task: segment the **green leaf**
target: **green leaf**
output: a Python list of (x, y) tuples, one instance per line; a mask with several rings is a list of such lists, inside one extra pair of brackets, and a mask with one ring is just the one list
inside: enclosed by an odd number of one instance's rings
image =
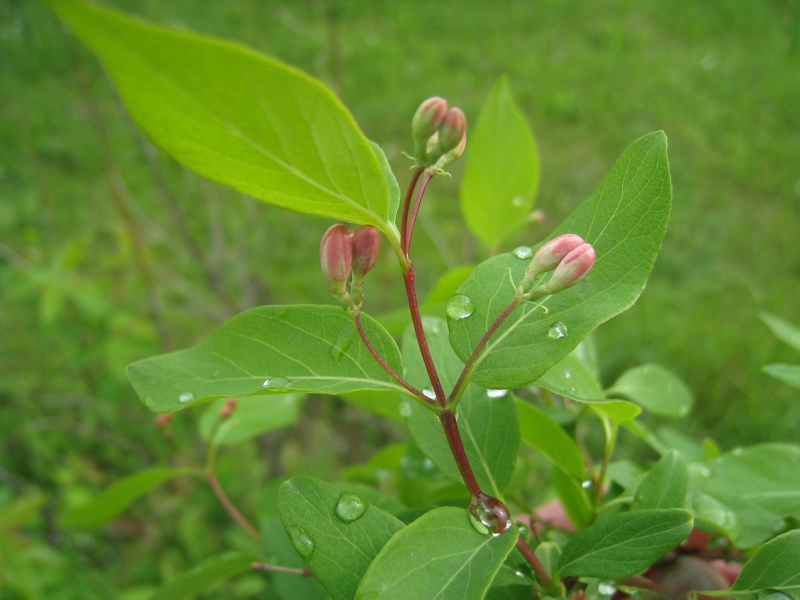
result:
[(558, 363), (550, 368), (536, 381), (536, 385), (544, 388), (556, 394), (587, 403), (607, 401), (599, 382), (582, 360), (573, 352), (565, 357)]
[(774, 364), (763, 366), (762, 371), (774, 378), (793, 387), (800, 389), (800, 365)]
[[(515, 404), (511, 395), (503, 390), (488, 390), (474, 385), (468, 385), (458, 406), (458, 426), (465, 449), (479, 486), (489, 494), (499, 498), (512, 477), (516, 457), (519, 450), (519, 428)], [(414, 442), (444, 473), (458, 481), (460, 474), (443, 431), (433, 412), (413, 401), (407, 401), (407, 424)], [(448, 341), (445, 322), (440, 319), (424, 318), (423, 322), (429, 346), (442, 383), (446, 391), (452, 389), (462, 370), (463, 364), (453, 351)], [(430, 389), (431, 385), (412, 329), (408, 328), (403, 338), (402, 349), (407, 381), (419, 389)]]
[(738, 592), (757, 592), (761, 590), (777, 590), (790, 591), (796, 594), (800, 591), (800, 530), (796, 529), (785, 533), (763, 544), (744, 565), (731, 590)]
[(581, 482), (585, 474), (585, 466), (582, 454), (573, 439), (548, 415), (539, 409), (518, 398), (516, 402), (522, 440), (536, 449), (566, 474)]
[(684, 540), (692, 528), (692, 517), (687, 511), (676, 509), (655, 509), (635, 511), (613, 515), (596, 523), (574, 536), (564, 547), (559, 561), (558, 576), (576, 576), (621, 579), (635, 574), (643, 570)]
[[(268, 518), (263, 521), (260, 529), (267, 554), (265, 560), (269, 564), (299, 569), (307, 567), (297, 552), (278, 518)], [(279, 594), (281, 599), (286, 600), (295, 598), (305, 600), (329, 600), (330, 596), (315, 577), (300, 577), (293, 573), (284, 573), (272, 572), (269, 577)]]
[(686, 415), (692, 406), (693, 400), (691, 392), (679, 378), (665, 368), (655, 364), (647, 364), (630, 369), (622, 374), (618, 380), (606, 391), (606, 395), (620, 395), (633, 401), (654, 414), (667, 417), (680, 417)]
[(403, 523), (391, 515), (373, 506), (345, 489), (307, 477), (297, 477), (286, 482), (281, 486), (278, 497), (281, 520), (294, 546), (317, 578), (334, 600), (352, 598), (367, 568), (384, 545), (395, 533), (403, 528)]
[(592, 403), (591, 408), (601, 419), (610, 421), (610, 425), (616, 428), (619, 424), (630, 421), (641, 413), (641, 409), (635, 404), (621, 400), (611, 400), (601, 403)]
[(776, 316), (766, 312), (760, 312), (759, 317), (769, 328), (776, 337), (794, 349), (800, 351), (800, 329), (788, 322)]
[(230, 552), (219, 556), (212, 557), (203, 561), (187, 572), (179, 576), (158, 589), (150, 596), (148, 600), (176, 600), (189, 597), (198, 592), (205, 591), (213, 584), (249, 570), (254, 557), (248, 553), (238, 552)]
[(397, 422), (402, 422), (402, 417), (400, 413), (400, 406), (404, 399), (392, 391), (379, 391), (365, 390), (367, 391), (352, 392), (340, 395), (341, 399), (350, 405), (361, 410), (372, 413)]
[(355, 596), (356, 600), (406, 600), (412, 598), (434, 598), (438, 600), (482, 598), (505, 559), (515, 546), (518, 534), (517, 529), (513, 527), (499, 537), (477, 533), (466, 510), (453, 507), (443, 507), (429, 511), (393, 536), (383, 548), (368, 569)]
[[(216, 445), (230, 445), (237, 444), (267, 432), (295, 424), (298, 420), (300, 409), (306, 396), (301, 394), (272, 395), (269, 399), (254, 397), (240, 399), (234, 412), (224, 420), (219, 421), (219, 414), (226, 401), (221, 399), (213, 402), (200, 419), (199, 428), (201, 435), (205, 441), (212, 442)], [(213, 440), (209, 439), (213, 433)]]
[(354, 222), (373, 224), (391, 236), (389, 187), (375, 149), (360, 131), (353, 118), (332, 91), (318, 81), (293, 68), (241, 46), (193, 34), (152, 26), (113, 11), (76, 0), (50, 0), (51, 7), (79, 38), (98, 55), (113, 78), (128, 112), (143, 130), (170, 155), (204, 177), (225, 184), (254, 197), (297, 212)]
[(67, 528), (90, 528), (102, 526), (115, 519), (120, 515), (135, 501), (156, 487), (169, 480), (193, 472), (186, 468), (165, 468), (148, 469), (123, 478), (113, 483), (94, 499), (84, 504), (69, 509), (64, 516), (63, 526)]
[[(551, 235), (574, 233), (582, 236), (596, 248), (597, 259), (594, 269), (582, 283), (535, 304), (526, 303), (511, 314), (475, 359), (473, 381), (489, 388), (514, 388), (533, 382), (573, 350), (595, 327), (631, 306), (642, 292), (660, 247), (670, 212), (671, 188), (666, 149), (666, 138), (662, 131), (639, 139), (624, 151), (598, 190), (569, 216)], [(529, 253), (501, 254), (479, 265), (457, 291), (472, 300), (474, 312), (471, 316), (449, 322), (451, 343), (459, 357), (466, 362), (490, 325), (508, 305), (516, 293), (512, 281), (519, 283), (530, 260)]]
[(632, 509), (658, 509), (685, 508), (688, 488), (688, 471), (685, 463), (678, 453), (674, 449), (663, 456), (646, 475), (638, 487)]
[(483, 244), (490, 248), (496, 248), (513, 232), (525, 225), (534, 203), (534, 198), (539, 182), (539, 157), (532, 133), (510, 94), (507, 77), (501, 77), (492, 88), (475, 126), (470, 130), (467, 159), (460, 191), (462, 212), (470, 229)]
[[(336, 394), (364, 390), (389, 390), (405, 392), (380, 366), (361, 341), (351, 317), (340, 308), (331, 306), (295, 305), (258, 307), (240, 314), (227, 321), (206, 340), (188, 349), (146, 359), (129, 365), (127, 373), (130, 381), (147, 406), (155, 412), (170, 412), (218, 398), (239, 397), (282, 392), (299, 392)], [(370, 340), (380, 354), (396, 372), (403, 372), (398, 348), (387, 332), (367, 315), (362, 315), (362, 322)]]
[(553, 469), (552, 474), (553, 485), (568, 517), (577, 530), (585, 529), (589, 524), (593, 516), (594, 512), (587, 497), (586, 491), (582, 486), (581, 481), (567, 475), (558, 469)]

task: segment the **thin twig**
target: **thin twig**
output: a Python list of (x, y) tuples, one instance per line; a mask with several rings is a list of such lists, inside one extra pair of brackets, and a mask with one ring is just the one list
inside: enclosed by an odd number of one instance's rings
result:
[(215, 474), (207, 471), (205, 476), (212, 490), (233, 520), (239, 525), (256, 541), (261, 542), (262, 537), (258, 530), (242, 515), (221, 486)]
[(296, 568), (273, 565), (266, 563), (254, 562), (250, 565), (253, 569), (262, 571), (295, 575), (306, 578), (313, 577), (313, 572), (308, 567), (300, 568)]
[(543, 586), (547, 589), (551, 588), (554, 585), (546, 570), (536, 555), (531, 547), (523, 537), (519, 535), (517, 542), (517, 547), (521, 553), (533, 570), (537, 578)]

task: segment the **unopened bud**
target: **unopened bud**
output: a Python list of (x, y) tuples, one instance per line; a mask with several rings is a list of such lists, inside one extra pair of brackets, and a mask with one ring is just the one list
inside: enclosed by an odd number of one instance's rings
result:
[(447, 112), (447, 103), (443, 98), (437, 97), (432, 97), (421, 103), (412, 120), (412, 136), (416, 142), (424, 142), (434, 134), (441, 126)]
[(219, 416), (220, 419), (226, 419), (230, 417), (233, 413), (238, 405), (238, 398), (228, 398), (225, 404), (220, 411)]
[(461, 146), (466, 144), (466, 130), (467, 124), (465, 115), (461, 109), (453, 107), (448, 110), (440, 127), (438, 133), (438, 149), (441, 154), (445, 154)]
[(353, 252), (353, 237), (348, 227), (343, 224), (337, 224), (330, 227), (323, 236), (320, 247), (320, 261), (323, 275), (330, 286), (334, 296), (342, 298), (347, 294), (347, 285), (351, 272)]
[(573, 234), (564, 234), (553, 239), (546, 243), (538, 249), (530, 263), (526, 269), (526, 277), (532, 279), (543, 273), (548, 272), (556, 268), (569, 253), (584, 243), (583, 237)]
[(379, 253), (381, 241), (380, 233), (377, 228), (369, 225), (365, 225), (356, 229), (353, 234), (353, 253), (352, 268), (354, 281), (359, 281), (374, 267)]
[(544, 292), (548, 294), (554, 294), (559, 292), (576, 284), (586, 276), (595, 264), (596, 256), (595, 251), (592, 245), (588, 243), (583, 243), (572, 251), (559, 263), (550, 279), (544, 286)]
[(174, 417), (174, 413), (165, 413), (159, 414), (156, 418), (156, 425), (160, 428), (164, 428), (168, 426), (171, 422)]

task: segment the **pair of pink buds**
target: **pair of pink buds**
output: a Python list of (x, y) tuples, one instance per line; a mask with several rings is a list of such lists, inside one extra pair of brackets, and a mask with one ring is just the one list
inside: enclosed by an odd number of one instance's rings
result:
[(585, 242), (583, 238), (574, 234), (564, 234), (553, 239), (539, 248), (527, 268), (524, 280), (520, 285), (523, 292), (528, 292), (535, 278), (544, 273), (553, 271), (552, 275), (542, 288), (542, 294), (554, 294), (573, 286), (583, 279), (592, 269), (596, 260), (595, 250), (591, 244)]
[(360, 289), (364, 277), (373, 267), (376, 263), (380, 247), (380, 233), (375, 227), (367, 225), (359, 227), (353, 233), (345, 224), (337, 224), (330, 227), (323, 236), (320, 246), (320, 259), (323, 275), (330, 285), (333, 295), (344, 300), (349, 294), (348, 285), (352, 276), (352, 286)]
[(419, 107), (412, 120), (412, 135), (416, 143), (415, 156), (419, 164), (435, 164), (438, 168), (442, 168), (457, 159), (463, 154), (466, 144), (466, 117), (462, 110), (456, 107), (448, 108), (447, 102), (442, 97), (433, 97), (424, 101)]

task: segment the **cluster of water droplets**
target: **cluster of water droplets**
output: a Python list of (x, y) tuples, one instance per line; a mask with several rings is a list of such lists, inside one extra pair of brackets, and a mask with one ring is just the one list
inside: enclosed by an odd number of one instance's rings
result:
[[(361, 518), (367, 511), (369, 507), (368, 503), (356, 495), (348, 492), (342, 492), (333, 508), (333, 513), (340, 522), (346, 525), (354, 522)], [(300, 525), (292, 525), (287, 528), (287, 532), (292, 543), (295, 548), (302, 557), (308, 561), (312, 558), (317, 545), (311, 536)]]

